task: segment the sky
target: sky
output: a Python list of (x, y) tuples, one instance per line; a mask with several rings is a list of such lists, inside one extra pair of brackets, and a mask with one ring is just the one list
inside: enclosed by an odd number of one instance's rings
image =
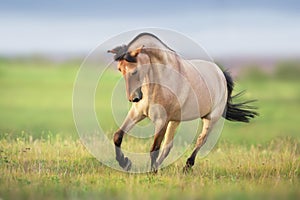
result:
[(135, 29), (153, 27), (173, 30), (185, 35), (201, 45), (214, 57), (235, 56), (268, 56), (295, 57), (300, 56), (300, 44), (299, 40), (300, 34), (300, 1), (292, 0), (281, 1), (259, 0), (246, 1), (234, 0), (186, 1), (160, 1), (156, 0), (148, 1), (139, 0), (121, 1), (106, 1), (54, 0), (49, 1), (35, 0), (0, 0), (0, 55), (24, 55), (39, 54), (43, 55), (52, 54), (73, 54), (86, 53), (115, 35)]

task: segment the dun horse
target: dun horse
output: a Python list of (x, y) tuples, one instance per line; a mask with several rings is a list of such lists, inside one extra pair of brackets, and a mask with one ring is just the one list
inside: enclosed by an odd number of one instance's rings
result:
[[(121, 147), (123, 136), (132, 129), (135, 124), (147, 117), (154, 123), (155, 127), (154, 141), (150, 151), (151, 165), (151, 170), (156, 172), (160, 165), (168, 155), (173, 145), (173, 140), (176, 129), (181, 121), (191, 120), (201, 118), (203, 123), (202, 131), (197, 139), (195, 147), (191, 155), (187, 160), (184, 170), (190, 169), (194, 164), (196, 156), (202, 145), (205, 143), (208, 136), (216, 123), (222, 116), (231, 121), (249, 122), (249, 120), (257, 115), (253, 107), (248, 105), (251, 101), (236, 104), (231, 101), (236, 96), (232, 96), (233, 81), (229, 73), (220, 69), (217, 65), (211, 62), (200, 60), (185, 60), (183, 59), (154, 35), (149, 33), (142, 33), (137, 36), (127, 45), (119, 46), (107, 52), (114, 53), (114, 60), (118, 62), (118, 68), (123, 75), (126, 85), (126, 93), (129, 101), (133, 103), (122, 125), (114, 134), (114, 139), (116, 159), (121, 167), (125, 170), (131, 170), (131, 162), (122, 152)], [(163, 149), (160, 148), (163, 141)]]

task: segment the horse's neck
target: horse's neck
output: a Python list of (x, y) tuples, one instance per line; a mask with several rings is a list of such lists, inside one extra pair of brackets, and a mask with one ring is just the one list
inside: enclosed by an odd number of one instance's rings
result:
[(143, 91), (144, 95), (143, 96), (148, 98), (149, 102), (152, 98), (153, 100), (153, 95), (158, 93), (158, 89), (160, 89), (156, 86), (159, 85), (160, 77), (159, 77), (161, 73), (158, 71), (157, 67), (153, 67), (151, 66), (148, 71), (148, 72), (144, 78), (143, 85)]
[[(165, 89), (169, 87), (174, 91), (171, 92), (177, 92), (181, 86), (182, 87), (183, 87), (182, 82), (182, 78), (179, 78), (183, 75), (184, 77), (184, 72), (185, 70), (183, 65), (179, 62), (175, 56), (174, 54), (172, 58), (167, 52), (165, 56), (163, 56), (164, 60), (160, 60), (159, 64), (154, 64), (152, 63), (148, 72), (145, 78), (144, 84), (147, 85), (146, 90), (145, 88), (147, 95), (151, 98), (153, 98), (153, 95), (158, 94), (162, 94)], [(155, 95), (154, 98), (156, 98)]]

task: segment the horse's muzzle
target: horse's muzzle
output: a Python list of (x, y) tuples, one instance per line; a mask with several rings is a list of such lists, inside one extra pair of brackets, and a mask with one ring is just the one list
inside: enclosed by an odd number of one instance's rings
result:
[(129, 101), (132, 102), (138, 102), (143, 98), (143, 94), (141, 90), (141, 88), (139, 88), (133, 92), (131, 96), (130, 94)]

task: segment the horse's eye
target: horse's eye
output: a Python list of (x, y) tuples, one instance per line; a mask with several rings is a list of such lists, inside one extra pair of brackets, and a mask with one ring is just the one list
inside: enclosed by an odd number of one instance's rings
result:
[(137, 74), (137, 70), (135, 70), (135, 71), (130, 74), (133, 75)]

